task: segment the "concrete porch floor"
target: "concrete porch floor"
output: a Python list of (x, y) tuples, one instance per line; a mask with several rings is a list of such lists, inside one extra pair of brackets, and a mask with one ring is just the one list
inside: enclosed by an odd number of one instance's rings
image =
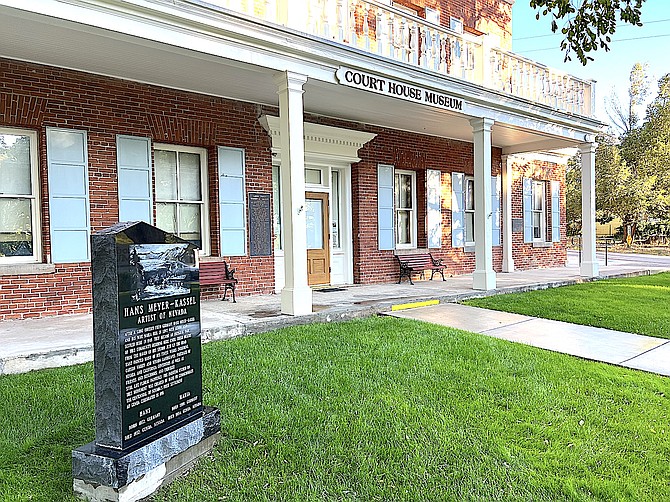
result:
[[(206, 342), (272, 330), (280, 327), (318, 322), (329, 322), (368, 316), (388, 311), (395, 305), (430, 300), (448, 303), (479, 296), (560, 286), (584, 281), (579, 275), (578, 254), (570, 251), (566, 267), (497, 274), (497, 289), (485, 292), (472, 290), (472, 274), (449, 278), (445, 281), (415, 281), (414, 287), (408, 283), (342, 286), (314, 290), (314, 312), (310, 315), (294, 317), (280, 314), (280, 295), (242, 296), (237, 303), (214, 300), (201, 302), (202, 339)], [(76, 364), (92, 360), (92, 315), (73, 315), (30, 320), (0, 321), (0, 374), (18, 373), (43, 368)], [(670, 270), (670, 257), (642, 255), (610, 254), (608, 264), (604, 266), (604, 255), (599, 253), (601, 278), (637, 275)]]

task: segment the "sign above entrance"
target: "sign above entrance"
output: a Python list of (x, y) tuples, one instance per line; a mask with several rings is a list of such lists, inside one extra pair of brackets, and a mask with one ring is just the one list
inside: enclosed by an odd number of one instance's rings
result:
[(401, 82), (345, 67), (340, 67), (335, 74), (340, 84), (351, 87), (370, 91), (379, 94), (398, 98), (443, 109), (461, 112), (464, 112), (464, 100), (410, 84)]

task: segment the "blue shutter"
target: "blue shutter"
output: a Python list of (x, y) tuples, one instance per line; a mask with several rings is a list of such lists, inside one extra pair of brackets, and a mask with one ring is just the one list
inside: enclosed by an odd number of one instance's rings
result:
[(51, 251), (53, 263), (67, 263), (88, 261), (90, 257), (89, 247), (90, 237), (89, 197), (87, 155), (87, 136), (85, 131), (47, 128), (47, 153), (49, 196)]
[(560, 242), (560, 181), (551, 181), (551, 200), (552, 242)]
[(442, 223), (441, 200), (441, 171), (428, 169), (427, 172), (427, 221), (428, 243), (428, 248), (441, 248)]
[(464, 247), (465, 241), (465, 212), (464, 181), (465, 177), (463, 173), (452, 173), (452, 248)]
[(242, 149), (218, 147), (219, 204), (220, 214), (220, 242), (221, 256), (246, 256), (246, 213), (245, 190), (245, 151)]
[(395, 249), (394, 217), (394, 167), (390, 165), (378, 165), (378, 244), (380, 250), (391, 250)]
[(150, 224), (153, 222), (152, 182), (151, 147), (151, 143), (149, 138), (136, 137), (117, 135), (117, 161), (119, 208), (119, 221), (143, 221)]
[(491, 176), (491, 197), (492, 219), (492, 246), (501, 246), (501, 176)]
[(533, 243), (533, 232), (532, 209), (532, 180), (529, 178), (523, 178), (523, 217), (524, 239), (524, 243)]

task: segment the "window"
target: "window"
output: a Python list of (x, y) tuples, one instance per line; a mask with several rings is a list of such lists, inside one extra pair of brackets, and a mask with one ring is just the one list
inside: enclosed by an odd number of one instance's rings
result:
[(273, 222), (274, 244), (274, 250), (277, 251), (283, 249), (282, 236), (281, 200), (281, 185), (279, 167), (273, 165), (272, 170), (273, 207)]
[(164, 231), (173, 233), (183, 239), (190, 241), (201, 249), (204, 254), (209, 254), (208, 232), (205, 225), (208, 220), (207, 209), (204, 199), (206, 192), (206, 150), (197, 148), (166, 145), (155, 145), (154, 158), (155, 175), (156, 225)]
[(340, 232), (340, 196), (341, 192), (340, 181), (340, 172), (334, 169), (331, 174), (331, 198), (332, 196), (331, 205), (331, 241), (333, 249), (338, 249), (341, 247)]
[(475, 215), (475, 202), (474, 181), (474, 177), (465, 177), (465, 189), (464, 194), (465, 202), (464, 206), (465, 220), (465, 245), (474, 245), (475, 241), (474, 227)]
[(451, 17), (450, 18), (450, 28), (451, 30), (456, 32), (457, 33), (463, 33), (463, 21), (457, 18)]
[(542, 181), (533, 181), (532, 186), (532, 216), (533, 240), (538, 241), (544, 241), (546, 234), (546, 223), (545, 198), (545, 183)]
[(35, 262), (40, 259), (39, 238), (39, 204), (38, 197), (37, 134), (31, 131), (0, 128), (0, 263), (23, 262)]
[(416, 229), (417, 225), (416, 220), (416, 174), (411, 171), (404, 171), (396, 170), (394, 178), (394, 187), (396, 235), (396, 246), (400, 248), (404, 247), (409, 248), (416, 247)]
[(425, 9), (425, 19), (429, 22), (435, 24), (440, 24), (440, 17), (439, 12), (435, 9), (427, 7)]
[(322, 170), (313, 168), (305, 168), (305, 183), (313, 185), (322, 185)]

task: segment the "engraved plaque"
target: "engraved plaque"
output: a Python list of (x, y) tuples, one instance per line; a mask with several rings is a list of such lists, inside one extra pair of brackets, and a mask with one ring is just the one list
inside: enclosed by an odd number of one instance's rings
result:
[(249, 193), (249, 201), (248, 205), (249, 209), (249, 226), (250, 248), (250, 256), (272, 256), (272, 230), (271, 197), (269, 193)]

